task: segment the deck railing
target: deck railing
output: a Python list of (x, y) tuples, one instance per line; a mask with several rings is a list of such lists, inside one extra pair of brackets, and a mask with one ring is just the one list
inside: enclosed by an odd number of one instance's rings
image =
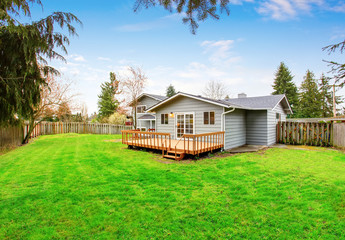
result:
[(222, 132), (215, 132), (199, 134), (185, 134), (183, 135), (183, 139), (184, 149), (185, 153), (194, 155), (210, 151), (224, 147), (224, 131), (220, 131)]
[(171, 148), (171, 138), (170, 133), (161, 133), (144, 131), (128, 130), (122, 130), (122, 143), (128, 145), (141, 147), (159, 149), (167, 148)]
[(177, 152), (182, 152), (185, 154), (189, 154), (196, 155), (205, 152), (216, 150), (224, 147), (224, 132), (215, 132), (199, 134), (184, 134), (178, 141), (174, 140), (172, 147), (172, 141), (171, 134), (169, 133), (149, 132), (145, 131), (145, 132), (130, 130), (122, 130), (122, 143), (130, 146), (134, 146), (162, 150), (164, 156), (164, 151), (175, 150), (175, 156)]

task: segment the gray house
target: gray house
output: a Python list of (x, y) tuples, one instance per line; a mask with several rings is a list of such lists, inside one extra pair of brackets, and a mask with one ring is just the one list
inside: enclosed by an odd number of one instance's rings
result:
[(138, 104), (136, 108), (137, 118), (137, 125), (136, 123), (137, 128), (141, 130), (142, 131), (148, 131), (146, 130), (155, 128), (156, 122), (156, 115), (154, 112), (150, 113), (147, 113), (146, 110), (154, 105), (155, 105), (168, 97), (163, 96), (145, 93), (142, 93), (138, 98)]
[(224, 142), (224, 148), (229, 149), (244, 145), (271, 145), (276, 143), (276, 125), (277, 121), (286, 119), (287, 114), (292, 114), (291, 108), (285, 95), (274, 95), (258, 97), (248, 97), (244, 94), (239, 94), (238, 98), (223, 100), (216, 100), (190, 94), (180, 92), (170, 98), (166, 98), (159, 101), (157, 97), (154, 106), (152, 101), (148, 104), (148, 101), (154, 98), (148, 94), (142, 97), (140, 101), (143, 105), (147, 106), (146, 111), (142, 116), (138, 118), (138, 123), (143, 125), (143, 120), (149, 118), (148, 115), (157, 120), (153, 126), (157, 132), (170, 133), (173, 139), (180, 139), (185, 134), (196, 134), (225, 131)]

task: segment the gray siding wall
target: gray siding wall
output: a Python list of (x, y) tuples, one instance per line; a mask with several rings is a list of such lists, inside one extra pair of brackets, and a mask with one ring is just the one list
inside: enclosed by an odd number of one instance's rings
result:
[[(170, 133), (173, 139), (175, 136), (175, 123), (176, 113), (183, 113), (190, 112), (194, 113), (194, 118), (195, 130), (194, 134), (199, 134), (204, 133), (221, 131), (221, 115), (223, 112), (223, 107), (212, 104), (198, 100), (187, 97), (181, 96), (171, 102), (162, 106), (156, 110), (156, 131)], [(203, 112), (209, 112), (214, 110), (215, 114), (215, 125), (205, 125), (203, 121)], [(169, 117), (168, 124), (161, 124), (161, 114), (168, 114), (171, 112), (175, 113), (173, 118)]]
[(246, 143), (250, 145), (267, 145), (267, 110), (259, 110), (251, 111), (253, 110), (248, 110), (246, 116), (246, 135), (247, 139)]
[(138, 105), (146, 105), (146, 108), (149, 108), (154, 105), (161, 101), (159, 101), (152, 98), (151, 97), (143, 96), (139, 104), (138, 102)]
[[(146, 105), (146, 109), (147, 109), (152, 106), (158, 103), (159, 101), (152, 98), (151, 97), (143, 96), (141, 100), (138, 104), (139, 105)], [(149, 122), (145, 123), (144, 121), (141, 121), (142, 123), (141, 122), (141, 127), (145, 127), (146, 124), (146, 129), (150, 128), (149, 127)], [(137, 118), (138, 118), (143, 115), (148, 114), (146, 113), (137, 113)], [(139, 122), (137, 119), (137, 127), (139, 127), (140, 126), (140, 120)], [(152, 114), (154, 115), (154, 113), (149, 113)], [(133, 108), (132, 111), (134, 110)], [(154, 124), (153, 127), (154, 129)]]
[(282, 104), (280, 102), (280, 104), (276, 106), (273, 110), (274, 112), (282, 114), (281, 115), (281, 121), (286, 121), (287, 115), (283, 108)]
[(246, 110), (237, 109), (233, 112), (225, 115), (225, 144), (224, 148), (229, 149), (241, 146), (246, 144)]
[(277, 122), (276, 117), (276, 112), (271, 110), (268, 110), (267, 118), (267, 122), (268, 136), (267, 145), (271, 145), (276, 143), (276, 126)]
[(280, 113), (281, 115), (281, 121), (286, 121), (287, 114), (286, 113), (283, 108), (282, 104), (280, 102), (280, 104), (276, 106), (273, 110), (268, 110), (267, 120), (268, 136), (267, 145), (271, 145), (276, 143), (276, 126), (277, 122), (276, 113)]

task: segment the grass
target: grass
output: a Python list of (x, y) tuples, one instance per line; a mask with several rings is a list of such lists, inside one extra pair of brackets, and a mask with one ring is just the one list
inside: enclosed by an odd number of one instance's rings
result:
[(41, 137), (32, 143), (0, 156), (0, 239), (50, 239), (54, 238), (101, 239), (240, 239), (302, 239), (340, 239), (345, 237), (345, 155), (339, 152), (320, 148), (309, 150), (269, 149), (265, 152), (242, 154), (224, 158), (167, 164), (157, 161), (160, 156), (143, 151), (131, 151), (119, 142), (104, 141), (121, 137), (119, 136), (67, 134)]

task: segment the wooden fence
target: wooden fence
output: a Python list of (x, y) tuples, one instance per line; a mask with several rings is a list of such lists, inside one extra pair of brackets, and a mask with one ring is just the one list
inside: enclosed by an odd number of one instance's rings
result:
[[(35, 128), (30, 137), (30, 138), (34, 138), (41, 135), (48, 135), (66, 133), (94, 134), (121, 134), (121, 130), (131, 130), (133, 126), (122, 125), (104, 124), (98, 123), (94, 123), (72, 122), (74, 123), (66, 122), (40, 122)], [(19, 126), (0, 128), (0, 148), (15, 146), (21, 145), (21, 144), (29, 129), (29, 127), (26, 123), (24, 126)]]
[(10, 126), (6, 127), (1, 127), (0, 130), (0, 149), (3, 148), (8, 148), (17, 146), (21, 144), (23, 140), (24, 136), (23, 128), (20, 126)]
[(340, 147), (345, 148), (345, 123), (334, 123), (333, 130), (334, 134), (333, 141), (333, 145), (337, 147)]
[[(94, 123), (72, 122), (41, 122), (35, 127), (34, 131), (30, 137), (35, 137), (41, 135), (46, 135), (66, 133), (94, 134), (121, 134), (121, 130), (131, 130), (133, 126), (121, 125), (106, 124), (98, 123)], [(25, 126), (24, 131), (25, 136), (28, 130), (28, 126)]]
[(307, 145), (316, 146), (333, 146), (333, 139), (334, 135), (333, 128), (333, 123), (297, 122), (278, 122), (277, 127), (277, 142), (285, 144)]

